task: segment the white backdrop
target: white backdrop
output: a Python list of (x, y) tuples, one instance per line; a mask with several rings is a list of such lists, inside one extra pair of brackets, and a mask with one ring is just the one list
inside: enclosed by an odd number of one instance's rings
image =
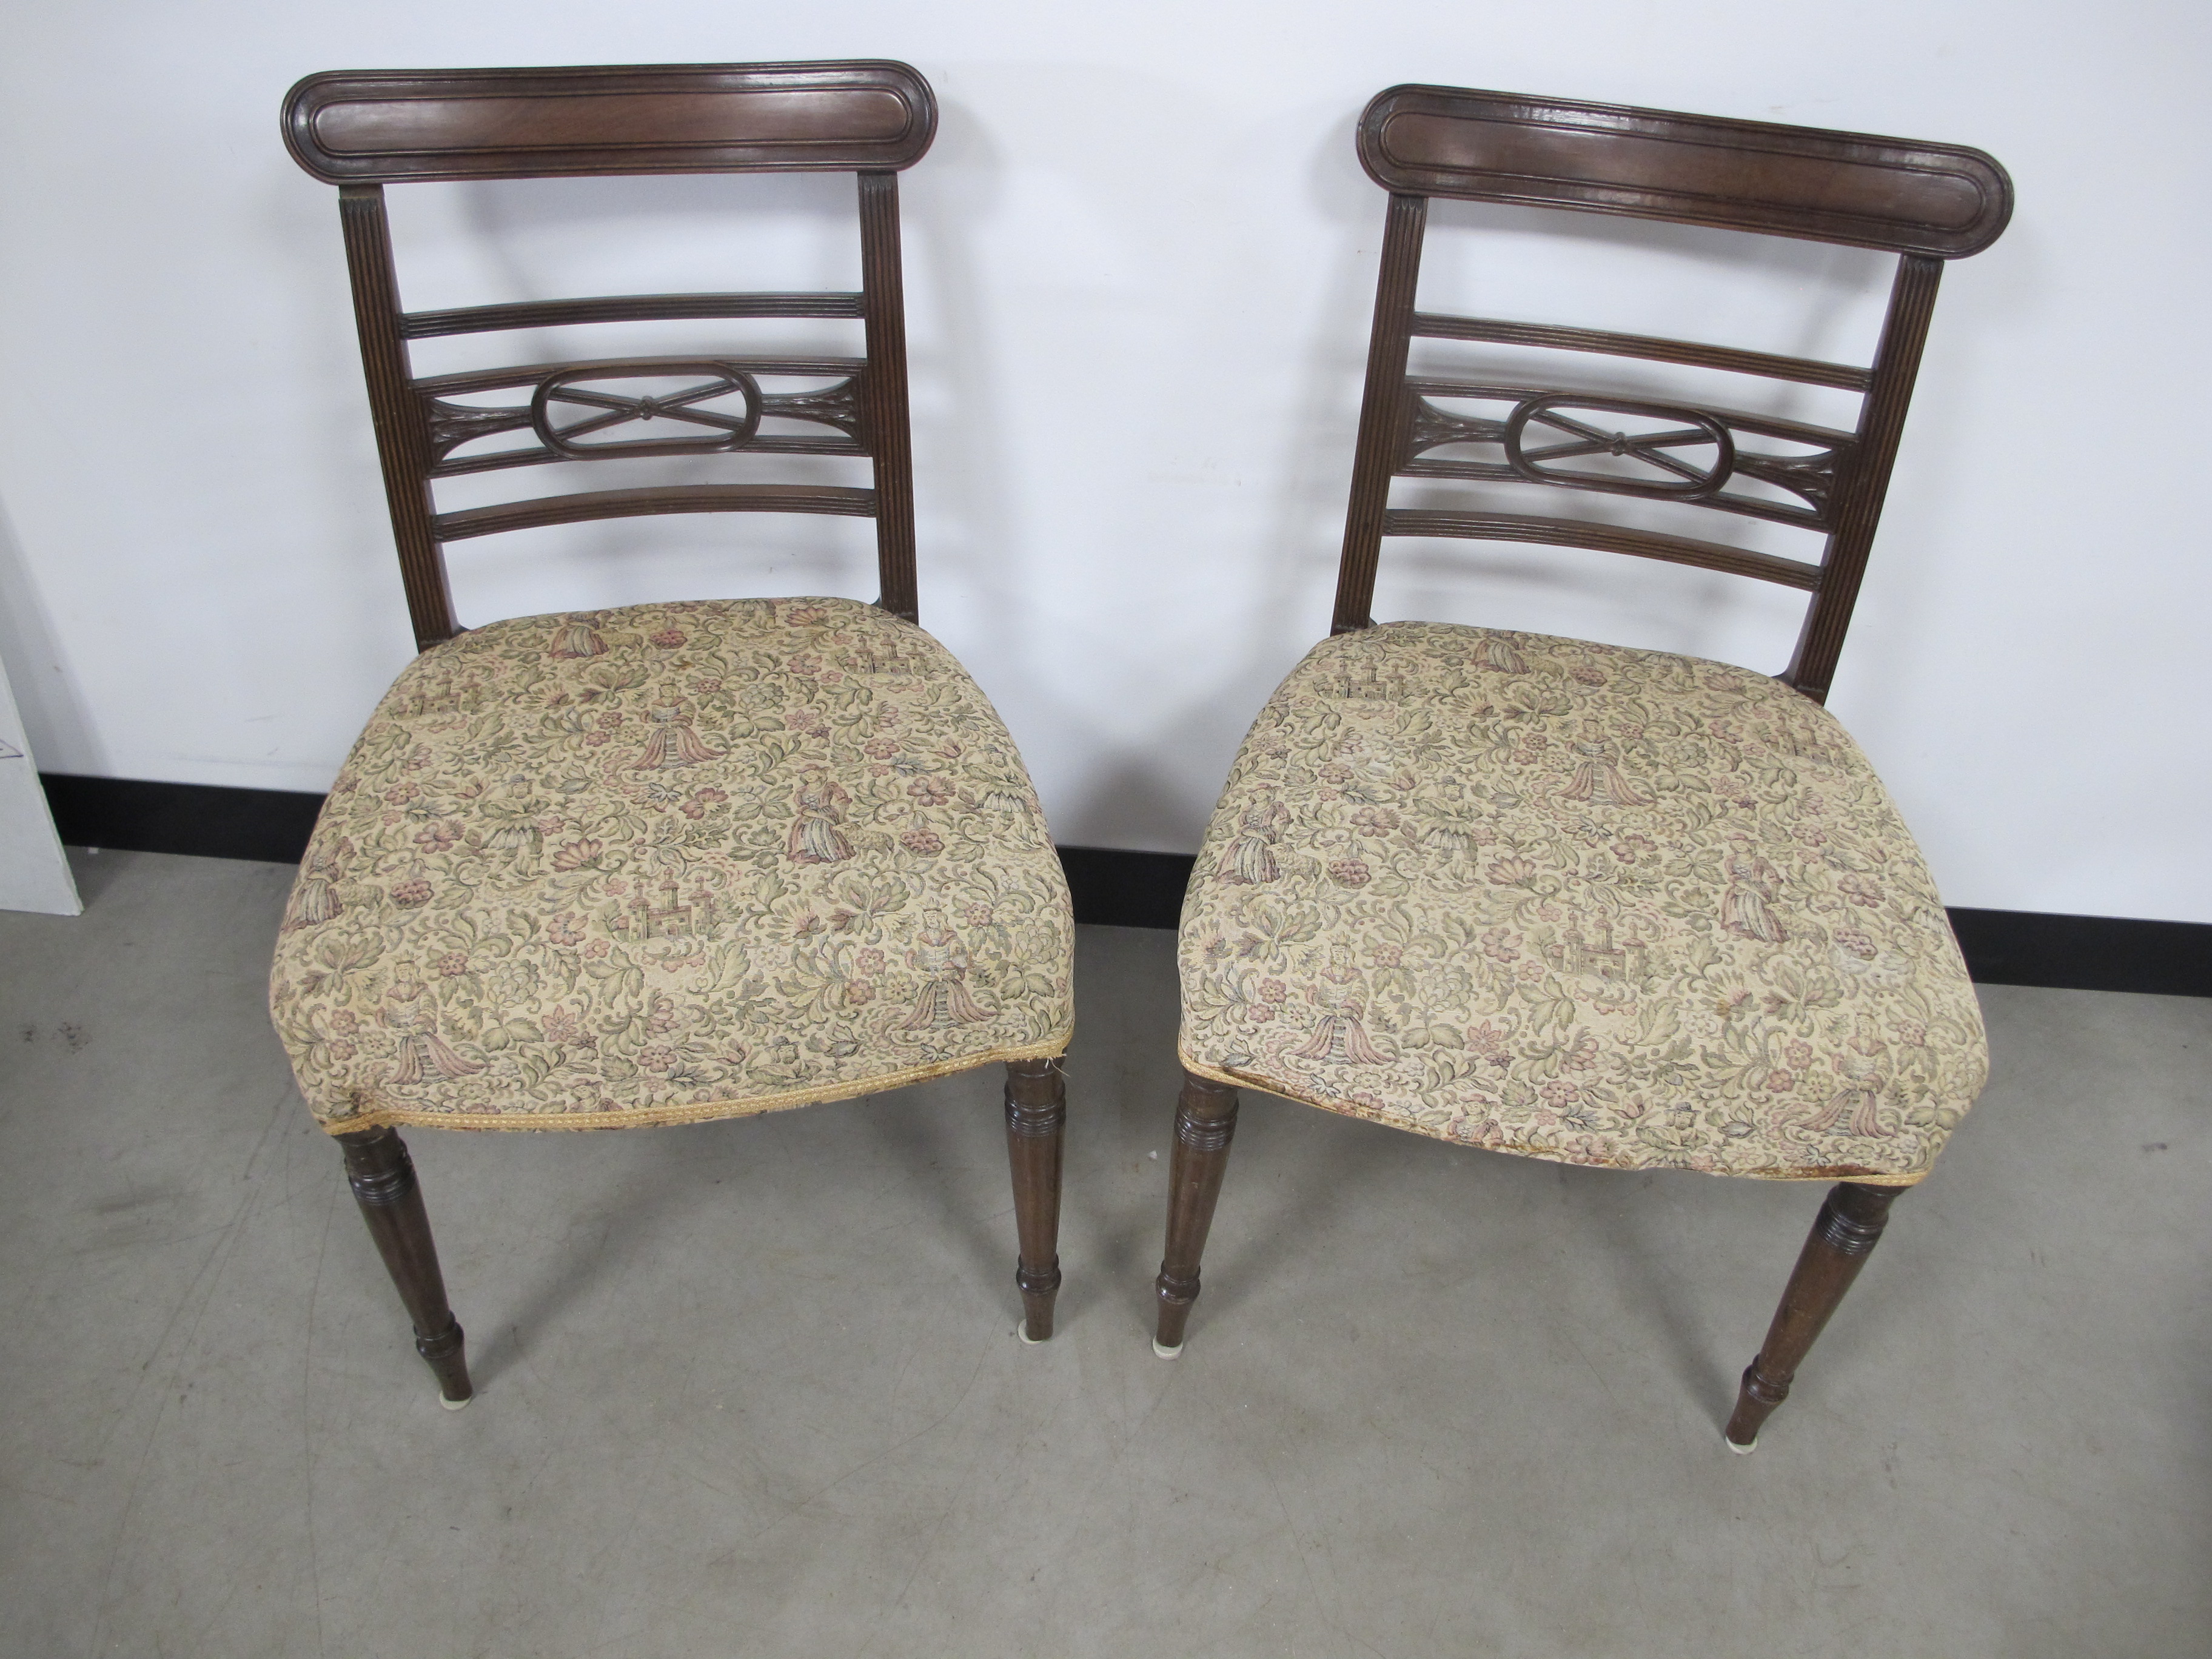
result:
[[(1189, 851), (1245, 724), (1328, 621), (1383, 204), (1352, 157), (1351, 125), (1370, 94), (1401, 80), (1484, 86), (1979, 144), (2013, 171), (2021, 205), (2005, 240), (1949, 271), (1887, 519), (1832, 702), (1898, 794), (1954, 904), (2212, 921), (2204, 617), (2212, 578), (2192, 501), (2193, 383), (2212, 370), (2204, 292), (2212, 163), (2207, 12), (2177, 0), (2124, 0), (2093, 9), (1980, 0), (1674, 0), (1381, 8), (1340, 0), (1054, 6), (991, 0), (812, 6), (550, 0), (85, 3), (15, 9), (0, 80), (0, 638), (42, 764), (116, 776), (320, 790), (410, 646), (352, 335), (332, 191), (297, 171), (277, 140), (277, 102), (297, 76), (326, 68), (896, 56), (924, 71), (944, 105), (936, 149), (904, 179), (924, 621), (969, 664), (1020, 739), (1063, 842)], [(410, 307), (651, 288), (854, 285), (845, 180), (574, 181), (392, 191)], [(1865, 361), (1887, 274), (1876, 256), (1602, 221), (1439, 206), (1424, 303)], [(1556, 550), (1391, 543), (1376, 611), (1574, 633), (1781, 667), (1796, 628), (1790, 597), (1738, 580)], [(570, 527), (462, 544), (453, 556), (463, 619), (657, 598), (874, 590), (865, 525), (732, 516)], [(623, 351), (656, 334), (528, 340), (524, 356)], [(1735, 386), (1726, 399), (1820, 417), (1826, 393)], [(417, 359), (424, 371), (488, 360), (483, 338)]]

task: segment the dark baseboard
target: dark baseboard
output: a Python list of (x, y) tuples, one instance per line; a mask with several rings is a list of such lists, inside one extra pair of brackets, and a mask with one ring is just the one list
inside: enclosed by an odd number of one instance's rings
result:
[(1954, 908), (1948, 911), (1973, 978), (1981, 982), (2193, 996), (2212, 996), (2212, 924)]
[(1194, 861), (1191, 855), (1079, 847), (1058, 848), (1068, 880), (1075, 915), (1078, 922), (1174, 930), (1179, 924), (1184, 894)]
[(325, 797), (316, 793), (103, 778), (44, 772), (41, 780), (60, 839), (68, 845), (296, 864), (301, 857)]
[[(2212, 924), (1958, 908), (1949, 911), (1970, 970), (1978, 982), (2212, 997)], [(309, 793), (45, 774), (42, 778), (62, 840), (71, 845), (296, 863), (303, 852), (323, 797)], [(1187, 855), (1066, 846), (1060, 849), (1079, 922), (1168, 929), (1176, 927), (1193, 859)]]

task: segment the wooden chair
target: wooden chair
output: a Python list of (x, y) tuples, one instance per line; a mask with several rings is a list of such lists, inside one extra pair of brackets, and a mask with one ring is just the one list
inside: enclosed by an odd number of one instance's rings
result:
[[(1401, 86), (1370, 104), (1357, 137), (1365, 170), (1391, 193), (1333, 630), (1275, 692), (1243, 746), (1198, 856), (1181, 926), (1183, 1066), (1155, 1351), (1180, 1352), (1243, 1085), (1461, 1144), (1573, 1164), (1834, 1182), (1724, 1432), (1745, 1452), (1879, 1236), (1893, 1197), (1923, 1176), (1986, 1077), (1986, 1049), (1974, 994), (1924, 863), (1862, 753), (1823, 707), (1882, 503), (1944, 261), (1989, 246), (2009, 217), (2010, 181), (1991, 158), (1969, 149), (1480, 91)], [(1900, 256), (1877, 352), (1867, 369), (1677, 341), (1428, 313), (1415, 301), (1430, 196), (1623, 215), (1882, 249)], [(1369, 608), (1384, 536), (1459, 538), (1599, 549), (1778, 582), (1811, 595), (1796, 655), (1780, 679), (1696, 659), (1475, 628), (1372, 621)], [(1408, 378), (1413, 337), (1649, 359), (1859, 393), (1860, 416), (1848, 432), (1703, 405), (1486, 379)], [(1389, 504), (1392, 478), (1534, 484), (1682, 503), (1797, 527), (1826, 538), (1818, 563), (1593, 520)]]
[[(936, 126), (932, 89), (902, 64), (856, 63), (335, 73), (303, 80), (284, 102), (285, 140), (307, 172), (337, 186), (362, 354), (404, 586), (420, 652), (383, 698), (333, 787), (295, 884), (272, 970), (271, 1011), (311, 1109), (341, 1145), (352, 1187), (449, 1407), (473, 1392), (400, 1127), (592, 1128), (702, 1121), (861, 1095), (1003, 1061), (1027, 1340), (1052, 1334), (1072, 955), (1069, 895), (1024, 766), (990, 703), (949, 653), (918, 626), (896, 174), (927, 151)], [(849, 171), (857, 176), (861, 291), (629, 295), (409, 313), (399, 303), (382, 194), (385, 184), (587, 174)], [(444, 545), (489, 533), (625, 515), (712, 512), (823, 513), (874, 519), (882, 597), (666, 603), (459, 627), (447, 590)], [(410, 340), (605, 321), (845, 319), (866, 338), (863, 356), (701, 355), (553, 363), (416, 378)], [(501, 467), (734, 453), (845, 457), (872, 463), (872, 488), (746, 482), (623, 488), (440, 512), (436, 481)]]

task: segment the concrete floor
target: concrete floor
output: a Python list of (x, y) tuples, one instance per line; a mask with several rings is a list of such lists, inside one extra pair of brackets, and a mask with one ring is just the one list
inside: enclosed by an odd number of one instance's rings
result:
[(979, 1073), (890, 1096), (724, 1125), (602, 1135), (411, 1136), (482, 1393), (467, 1412), (442, 1413), (325, 1139), (298, 1102), (263, 1009), (264, 969), (289, 868), (113, 853), (77, 859), (82, 919), (0, 915), (0, 1650), (11, 1655), (679, 1656), (1456, 1655), (2124, 1656), (2212, 1652), (2212, 1485), (2208, 1427), (2212, 1001), (1985, 988), (1997, 1073), (1931, 1182), (1900, 1205), (1888, 1237), (1751, 1458), (1723, 1450), (1718, 1426), (1818, 1198), (1815, 1188), (1571, 1170), (1463, 1151), (1260, 1097), (1248, 1102), (1186, 1353), (1166, 1364), (1146, 1341), (1172, 1104), (1170, 936), (1085, 929), (1071, 1105), (1060, 1335), (1035, 1349), (1016, 1342), (1011, 1210), (994, 1079)]

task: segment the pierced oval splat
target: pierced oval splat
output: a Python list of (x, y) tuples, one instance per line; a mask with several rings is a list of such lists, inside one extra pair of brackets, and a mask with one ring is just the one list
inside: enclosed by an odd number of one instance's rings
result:
[[(1505, 422), (1502, 440), (1506, 460), (1516, 473), (1530, 482), (1662, 497), (1699, 499), (1717, 493), (1735, 470), (1734, 438), (1720, 419), (1694, 408), (1629, 399), (1547, 394), (1516, 404)], [(1645, 433), (1632, 433), (1576, 418), (1577, 414), (1630, 416), (1679, 423), (1676, 427)], [(1558, 465), (1558, 461), (1597, 454), (1631, 460), (1645, 470), (1643, 477)], [(1675, 452), (1709, 447), (1715, 453), (1704, 465)], [(1528, 428), (1534, 424), (1548, 441), (1531, 448)]]
[[(734, 363), (708, 359), (662, 359), (567, 367), (538, 381), (529, 404), (530, 424), (542, 443), (562, 455), (577, 459), (726, 452), (742, 447), (755, 436), (763, 414), (762, 394), (753, 375)], [(691, 380), (671, 392), (635, 396), (591, 389), (594, 383)], [(671, 423), (671, 435), (586, 441), (586, 434), (665, 420)], [(734, 393), (742, 397), (742, 412), (702, 407)], [(555, 405), (592, 411), (556, 425)]]

